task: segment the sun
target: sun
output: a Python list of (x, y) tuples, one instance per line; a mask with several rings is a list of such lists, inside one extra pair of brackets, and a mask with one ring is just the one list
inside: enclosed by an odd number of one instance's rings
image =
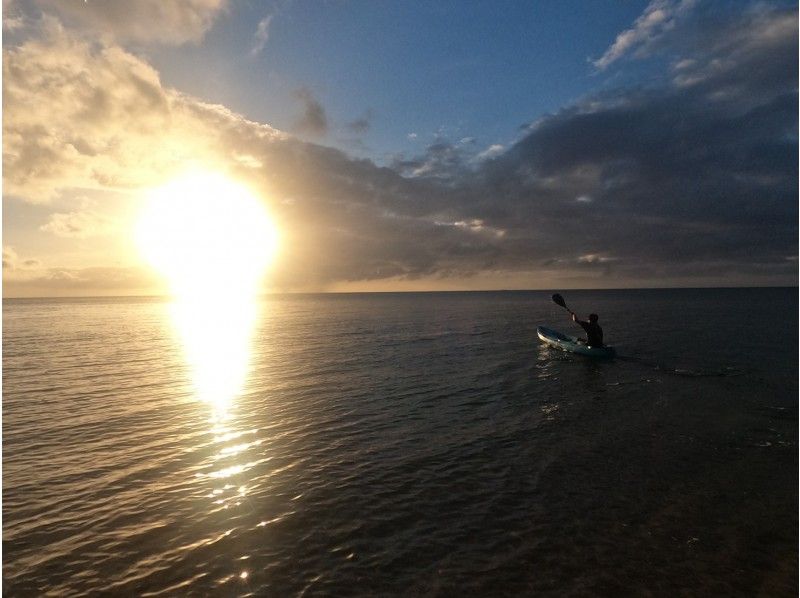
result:
[(274, 259), (278, 245), (278, 234), (263, 202), (244, 186), (220, 174), (195, 172), (185, 175), (149, 192), (136, 226), (136, 244), (146, 260), (168, 280), (173, 294), (180, 296), (215, 296), (257, 292), (266, 268)]

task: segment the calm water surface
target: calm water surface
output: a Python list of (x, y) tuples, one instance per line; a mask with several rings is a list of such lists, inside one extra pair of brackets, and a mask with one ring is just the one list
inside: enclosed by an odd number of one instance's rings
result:
[[(564, 295), (573, 310), (598, 312), (608, 340), (622, 357), (602, 363), (539, 346), (535, 325), (578, 331), (545, 292), (275, 296), (262, 300), (248, 360), (249, 375), (238, 397), (198, 400), (197, 377), (229, 368), (239, 349), (216, 343), (217, 367), (207, 361), (192, 366), (169, 303), (153, 299), (5, 300), (3, 312), (3, 594), (11, 596), (84, 594), (330, 596), (369, 595), (655, 595), (796, 596), (798, 568), (797, 289), (568, 292)], [(207, 327), (226, 327), (232, 314), (208, 313)]]

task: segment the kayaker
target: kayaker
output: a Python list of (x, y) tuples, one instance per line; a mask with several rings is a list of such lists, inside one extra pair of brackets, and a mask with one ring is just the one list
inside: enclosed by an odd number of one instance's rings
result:
[(602, 329), (598, 323), (598, 314), (589, 314), (589, 322), (580, 320), (575, 313), (572, 313), (572, 320), (581, 326), (586, 331), (587, 337), (587, 345), (594, 347), (603, 347), (603, 333)]

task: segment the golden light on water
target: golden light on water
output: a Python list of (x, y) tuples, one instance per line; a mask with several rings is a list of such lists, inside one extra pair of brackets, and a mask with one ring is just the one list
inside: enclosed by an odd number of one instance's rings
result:
[(172, 320), (181, 338), (198, 397), (212, 404), (217, 415), (223, 415), (233, 399), (242, 389), (247, 378), (253, 333), (256, 326), (257, 296), (266, 269), (274, 257), (277, 247), (277, 232), (262, 202), (243, 186), (218, 174), (195, 173), (183, 176), (150, 193), (136, 226), (136, 242), (145, 259), (169, 281), (173, 299), (171, 310)]
[(224, 415), (233, 399), (242, 389), (247, 379), (250, 358), (252, 334), (256, 326), (256, 312), (255, 297), (224, 300), (203, 298), (192, 299), (182, 296), (176, 297), (170, 307), (173, 324), (181, 338), (187, 363), (190, 367), (197, 398), (213, 405), (217, 417)]

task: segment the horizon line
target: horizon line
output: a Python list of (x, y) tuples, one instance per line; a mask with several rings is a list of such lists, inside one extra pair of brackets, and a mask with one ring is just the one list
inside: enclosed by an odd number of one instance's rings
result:
[[(562, 288), (498, 289), (461, 289), (433, 290), (359, 291), (275, 291), (256, 294), (260, 298), (273, 296), (294, 295), (357, 295), (420, 294), (491, 293), (511, 293), (569, 291), (630, 291), (653, 290), (709, 290), (732, 289), (800, 289), (800, 284), (792, 285), (751, 285), (707, 286), (666, 286), (632, 287), (576, 288)], [(2, 300), (33, 299), (114, 299), (133, 298), (172, 299), (173, 295), (165, 294), (128, 294), (118, 295), (111, 294), (107, 295), (35, 295), (3, 296)]]

